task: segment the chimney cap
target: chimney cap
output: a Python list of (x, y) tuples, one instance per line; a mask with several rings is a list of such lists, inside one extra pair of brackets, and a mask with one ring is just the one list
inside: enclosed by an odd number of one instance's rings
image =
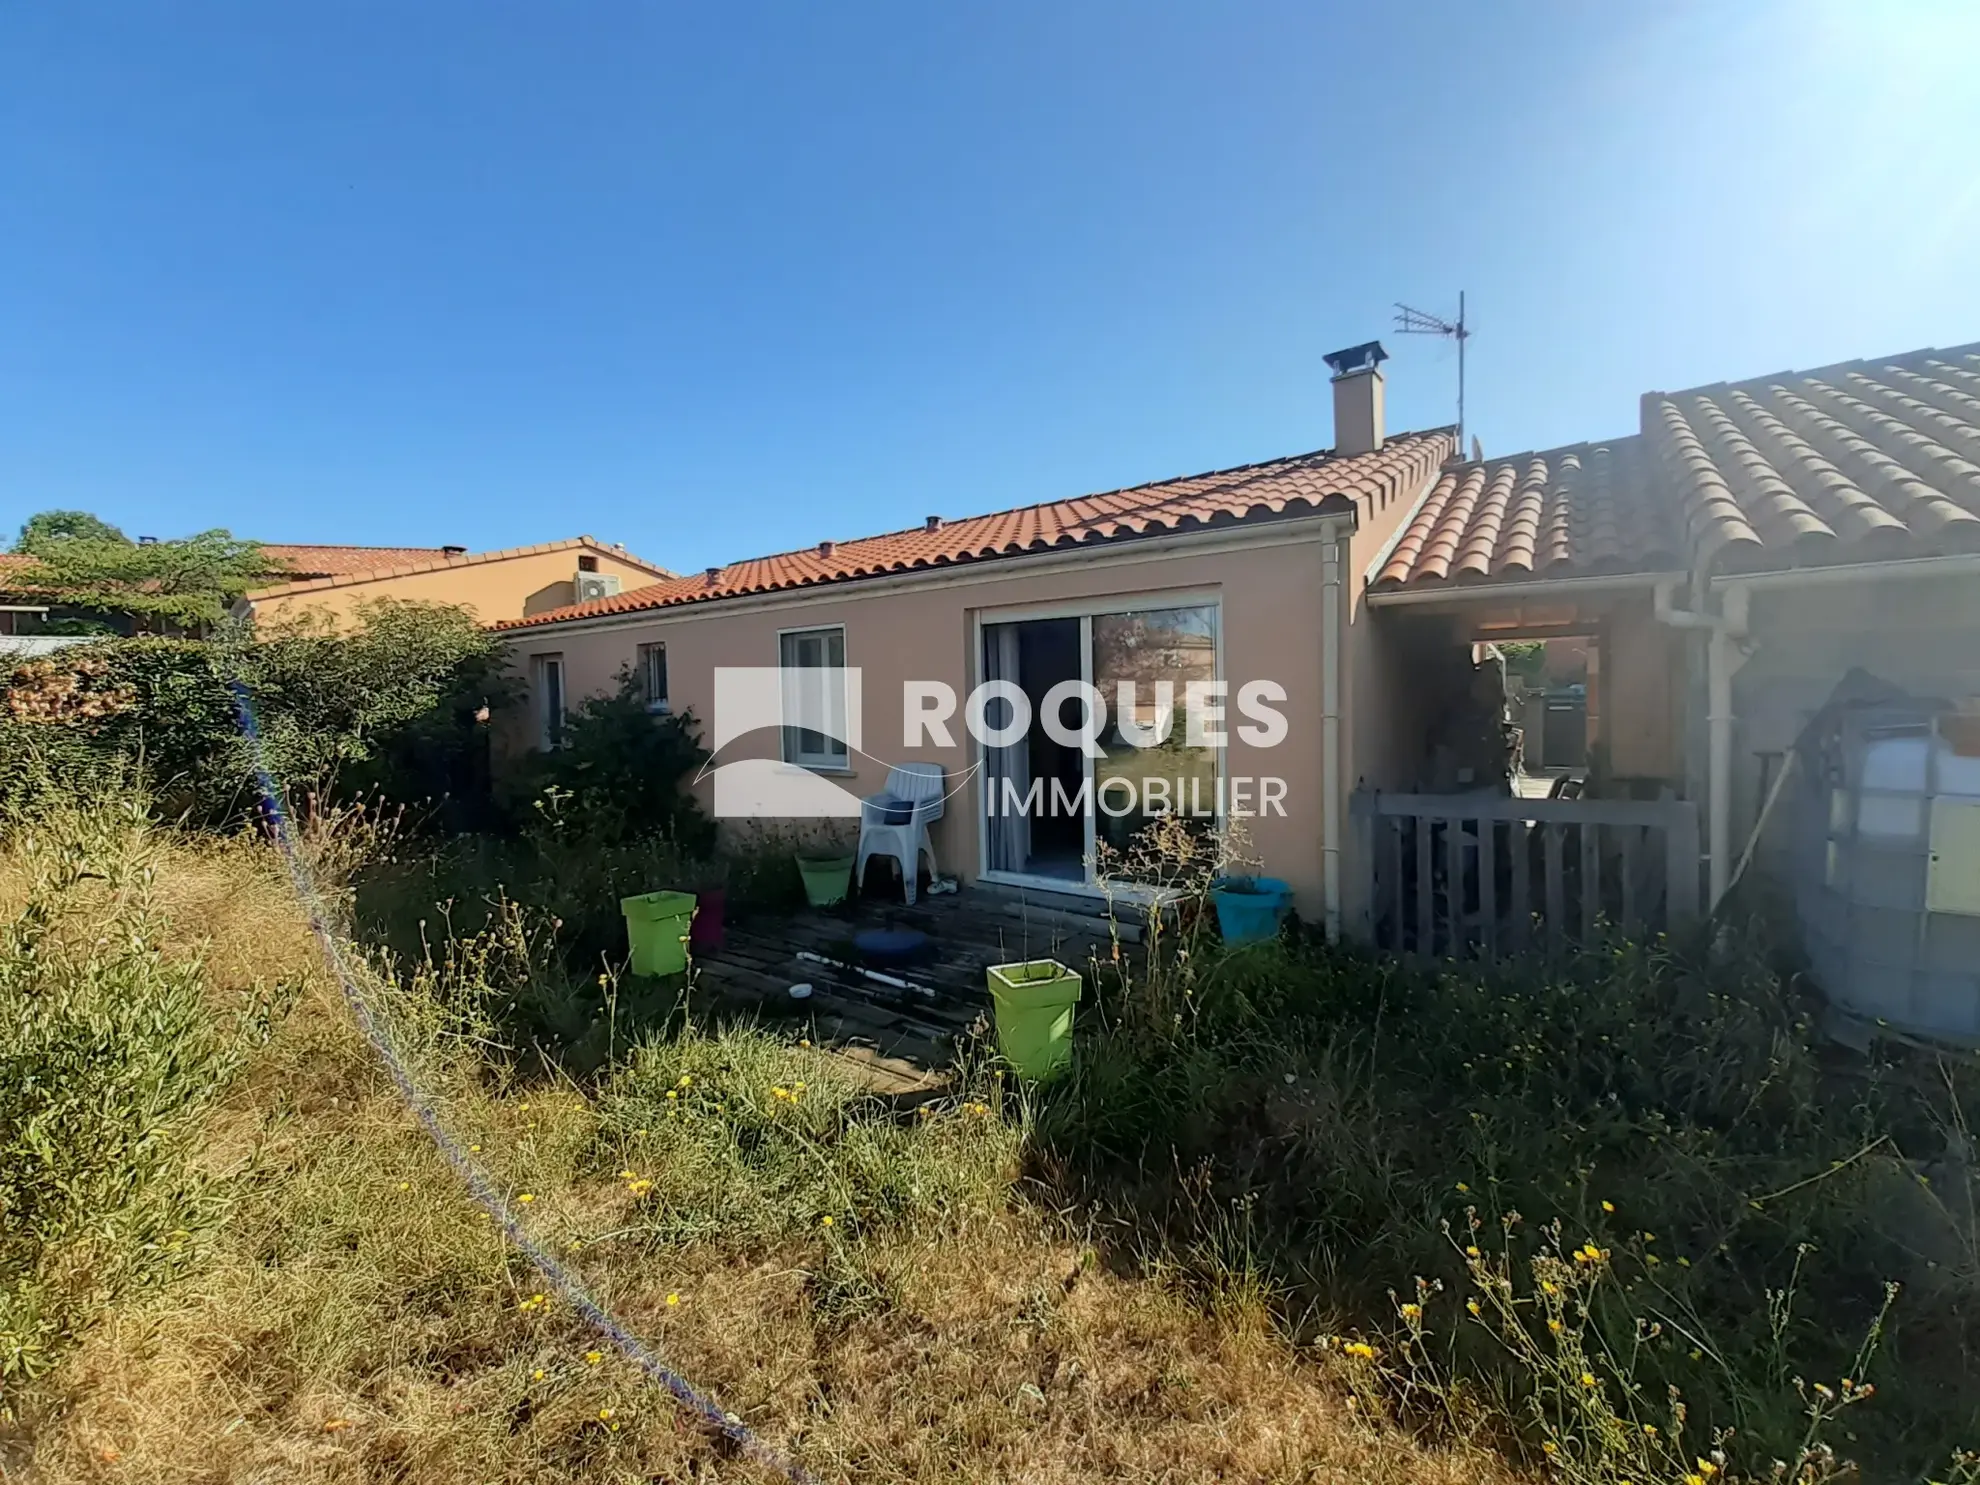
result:
[(944, 524), (944, 518), (939, 515), (930, 515), (925, 518), (925, 532), (935, 532), (941, 530)]
[(465, 555), (468, 549), (465, 545), (444, 545), (441, 549), (444, 555), (451, 557)]
[(836, 547), (833, 540), (827, 539), (819, 542), (817, 548), (818, 555), (822, 558), (831, 558)]
[(719, 566), (710, 566), (705, 569), (705, 576), (706, 586), (711, 588), (718, 585), (723, 568)]
[(1380, 362), (1390, 358), (1379, 341), (1371, 341), (1324, 355), (1324, 359), (1337, 378), (1378, 370)]

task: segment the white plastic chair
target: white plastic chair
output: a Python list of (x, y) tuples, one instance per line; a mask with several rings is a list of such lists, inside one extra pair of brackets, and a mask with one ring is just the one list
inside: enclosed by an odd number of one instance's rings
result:
[[(906, 903), (913, 904), (917, 896), (917, 877), (921, 857), (926, 854), (932, 878), (938, 873), (927, 825), (943, 815), (945, 800), (944, 773), (941, 763), (909, 762), (891, 768), (883, 793), (862, 800), (862, 821), (854, 879), (856, 885), (862, 883), (869, 858), (879, 856), (893, 858), (900, 866)], [(900, 805), (908, 805), (908, 820), (889, 824), (888, 815), (900, 816)]]

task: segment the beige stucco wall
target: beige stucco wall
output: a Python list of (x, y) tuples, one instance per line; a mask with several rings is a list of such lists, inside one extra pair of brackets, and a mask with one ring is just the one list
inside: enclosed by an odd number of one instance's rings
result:
[(1598, 667), (1600, 692), (1599, 741), (1607, 748), (1610, 774), (1619, 779), (1670, 781), (1674, 789), (1682, 789), (1681, 730), (1685, 651), (1681, 635), (1654, 617), (1652, 600), (1648, 596), (1622, 602), (1606, 622)]
[[(990, 569), (958, 568), (933, 581), (852, 583), (799, 596), (742, 599), (630, 617), (603, 628), (520, 631), (512, 639), (517, 671), (526, 679), (533, 654), (561, 653), (570, 701), (607, 691), (642, 643), (666, 643), (671, 705), (692, 710), (707, 728), (716, 666), (776, 666), (779, 630), (843, 624), (848, 665), (862, 670), (864, 750), (889, 763), (911, 759), (940, 761), (953, 775), (976, 761), (959, 714), (951, 725), (955, 748), (903, 747), (903, 681), (945, 680), (964, 696), (978, 675), (973, 643), (976, 621), (1000, 612), (1110, 597), (1129, 605), (1179, 594), (1214, 596), (1221, 605), (1222, 677), (1235, 689), (1249, 679), (1275, 679), (1287, 689), (1287, 741), (1267, 750), (1231, 737), (1224, 773), (1286, 780), (1286, 814), (1252, 819), (1246, 825), (1267, 871), (1294, 884), (1302, 913), (1319, 914), (1321, 885), (1320, 702), (1322, 520), (1307, 520), (1245, 534), (1246, 546), (1201, 550), (1220, 539), (1205, 537), (1169, 550), (1148, 546), (1063, 558), (1015, 559)], [(980, 797), (974, 789), (936, 826), (935, 843), (942, 868), (968, 879), (977, 875)], [(776, 755), (776, 738), (767, 731), (724, 748), (722, 759)], [(878, 792), (885, 767), (857, 759), (846, 785), (859, 795)], [(518, 716), (509, 722), (511, 747), (530, 724)]]
[(372, 579), (256, 597), (247, 599), (257, 617), (293, 614), (311, 608), (341, 621), (359, 604), (383, 598), (450, 603), (468, 608), (485, 622), (521, 617), (574, 603), (574, 581), (580, 556), (596, 557), (600, 574), (618, 576), (625, 591), (659, 582), (650, 569), (627, 561), (603, 547), (574, 547), (555, 551), (527, 553), (485, 561), (468, 561), (433, 569), (381, 575)]
[(1348, 749), (1344, 770), (1345, 786), (1396, 789), (1414, 776), (1421, 758), (1423, 721), (1415, 690), (1403, 628), (1366, 603), (1367, 584), (1383, 560), (1396, 534), (1421, 502), (1423, 488), (1400, 491), (1384, 505), (1363, 503), (1344, 577), (1350, 586), (1345, 646), (1344, 735)]

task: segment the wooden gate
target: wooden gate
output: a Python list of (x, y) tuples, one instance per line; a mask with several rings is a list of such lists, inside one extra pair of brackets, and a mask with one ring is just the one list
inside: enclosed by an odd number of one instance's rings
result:
[(1350, 805), (1358, 829), (1369, 938), (1381, 949), (1456, 957), (1491, 956), (1540, 950), (1556, 956), (1575, 943), (1593, 942), (1605, 925), (1634, 937), (1693, 921), (1698, 914), (1700, 858), (1696, 807), (1687, 801), (1561, 800), (1396, 794), (1359, 791)]

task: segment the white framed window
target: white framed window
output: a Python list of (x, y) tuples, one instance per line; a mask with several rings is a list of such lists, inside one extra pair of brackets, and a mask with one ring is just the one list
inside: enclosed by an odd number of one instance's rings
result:
[(638, 678), (649, 712), (666, 715), (670, 710), (668, 687), (667, 652), (665, 643), (641, 644), (638, 648)]
[(531, 659), (531, 691), (537, 725), (539, 747), (547, 751), (561, 746), (564, 736), (566, 697), (564, 661), (562, 654), (538, 654)]
[(783, 761), (807, 768), (844, 769), (849, 765), (845, 630), (842, 625), (781, 632), (779, 638), (783, 704)]

